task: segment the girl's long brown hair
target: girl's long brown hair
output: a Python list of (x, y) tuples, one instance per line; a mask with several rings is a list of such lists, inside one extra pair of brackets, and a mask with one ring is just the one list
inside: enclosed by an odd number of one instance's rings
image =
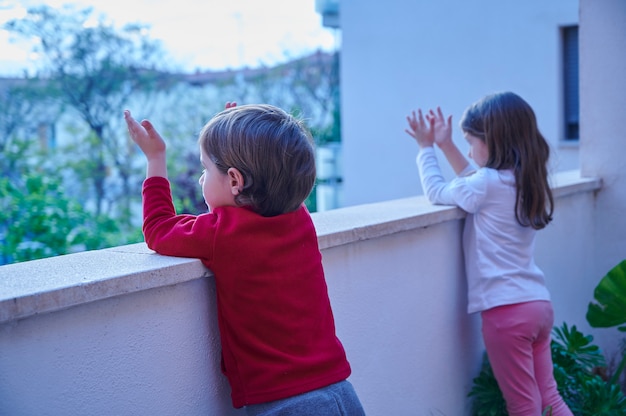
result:
[(551, 221), (554, 207), (553, 197), (548, 180), (547, 164), (550, 152), (549, 145), (539, 130), (534, 112), (528, 103), (512, 92), (504, 92), (486, 96), (466, 109), (461, 120), (462, 130), (483, 140), (487, 145), (489, 156), (485, 167), (501, 170), (513, 169), (516, 185), (516, 194), (515, 215), (519, 224), (541, 230)]

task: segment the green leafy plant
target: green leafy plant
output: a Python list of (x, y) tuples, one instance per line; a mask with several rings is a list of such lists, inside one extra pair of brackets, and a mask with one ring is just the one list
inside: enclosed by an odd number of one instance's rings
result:
[(553, 330), (553, 340), (551, 345), (555, 379), (561, 395), (570, 408), (577, 408), (583, 400), (581, 388), (590, 377), (595, 377), (593, 370), (605, 366), (605, 361), (598, 346), (592, 344), (593, 339), (592, 335), (583, 335), (574, 325), (570, 328), (564, 323), (560, 328), (556, 327)]
[(554, 367), (554, 373), (560, 393), (574, 414), (578, 416), (603, 416), (622, 415), (626, 414), (626, 397), (616, 385), (606, 381), (603, 375), (606, 371), (606, 363), (600, 349), (597, 345), (592, 344), (593, 339), (592, 335), (584, 335), (574, 327), (569, 328), (564, 323), (562, 327), (553, 329), (554, 337), (552, 343), (552, 355)]
[[(619, 264), (612, 268), (600, 281), (594, 291), (594, 301), (590, 302), (586, 316), (587, 320), (592, 327), (599, 328), (604, 328), (617, 327), (618, 331), (626, 332), (626, 290), (626, 260), (622, 260)], [(611, 384), (617, 384), (622, 373), (626, 365), (626, 348), (622, 347), (622, 356), (621, 361), (612, 377), (610, 381)]]
[(586, 316), (587, 320), (592, 327), (598, 327), (607, 328), (617, 326), (619, 331), (626, 332), (626, 313), (626, 260), (624, 260), (609, 271), (601, 280), (594, 290), (594, 294), (595, 302), (590, 302)]

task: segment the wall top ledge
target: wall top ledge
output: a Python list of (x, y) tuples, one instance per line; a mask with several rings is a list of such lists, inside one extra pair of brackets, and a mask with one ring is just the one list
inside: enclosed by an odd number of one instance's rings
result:
[[(107, 249), (71, 254), (33, 261), (0, 266), (0, 323), (23, 319), (34, 315), (68, 308), (80, 304), (154, 288), (172, 285), (199, 278), (211, 276), (210, 272), (198, 260), (161, 256), (148, 249), (144, 243), (140, 243)], [(349, 207), (312, 214), (318, 237), (320, 250), (410, 230), (464, 218), (466, 213), (456, 207), (431, 205), (423, 196), (407, 198)], [(580, 171), (570, 171), (557, 174), (552, 178), (555, 197), (560, 198), (575, 193), (596, 191), (602, 186), (599, 178), (580, 178)]]
[[(454, 206), (431, 205), (423, 195), (414, 197), (361, 205), (343, 208), (312, 214), (318, 234), (319, 245), (321, 249), (379, 237), (402, 231), (434, 225), (441, 222), (465, 218), (465, 212)], [(558, 172), (550, 179), (555, 199), (577, 193), (595, 191), (601, 188), (601, 180), (596, 178), (581, 178), (579, 170)]]

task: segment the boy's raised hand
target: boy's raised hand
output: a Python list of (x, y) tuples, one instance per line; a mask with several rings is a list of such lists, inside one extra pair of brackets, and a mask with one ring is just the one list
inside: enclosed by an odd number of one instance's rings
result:
[(434, 131), (433, 126), (434, 120), (430, 119), (428, 116), (424, 117), (420, 108), (417, 113), (414, 111), (406, 118), (409, 125), (409, 129), (405, 129), (405, 132), (415, 139), (420, 147), (426, 147), (433, 146), (434, 140)]
[(124, 116), (131, 139), (139, 146), (148, 160), (146, 177), (159, 176), (167, 178), (166, 155), (166, 143), (148, 120), (144, 120), (140, 123), (133, 118), (129, 110), (124, 110)]
[(161, 156), (166, 152), (166, 143), (148, 120), (144, 120), (140, 123), (133, 118), (129, 110), (124, 110), (124, 116), (131, 138), (141, 149), (148, 159)]

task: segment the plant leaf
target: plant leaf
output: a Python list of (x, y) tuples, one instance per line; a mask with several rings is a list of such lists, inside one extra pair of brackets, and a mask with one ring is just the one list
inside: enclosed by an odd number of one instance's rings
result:
[(592, 327), (613, 327), (626, 323), (626, 260), (624, 260), (608, 272), (601, 280), (594, 290), (594, 297), (596, 302), (590, 302), (586, 316), (587, 320)]

